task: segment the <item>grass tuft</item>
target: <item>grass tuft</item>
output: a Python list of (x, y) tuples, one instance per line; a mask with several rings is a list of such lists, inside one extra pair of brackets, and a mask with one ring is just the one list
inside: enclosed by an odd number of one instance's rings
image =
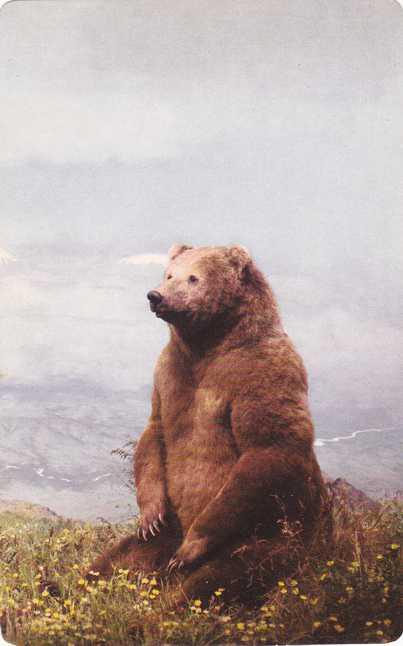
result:
[(166, 589), (157, 574), (131, 578), (126, 570), (117, 570), (112, 578), (106, 582), (94, 572), (94, 582), (88, 583), (83, 576), (96, 554), (125, 534), (135, 530), (136, 521), (123, 525), (93, 525), (57, 519), (39, 520), (8, 512), (0, 515), (0, 614), (3, 633), (8, 640), (16, 644), (35, 646), (71, 646), (111, 644), (115, 646), (169, 644), (187, 645), (218, 644), (279, 644), (386, 643), (398, 638), (402, 631), (399, 603), (399, 574), (401, 570), (401, 551), (402, 507), (398, 501), (387, 501), (376, 507), (361, 506), (351, 509), (342, 496), (334, 500), (335, 546), (331, 555), (308, 559), (292, 577), (279, 579), (276, 586), (268, 592), (258, 608), (252, 611), (239, 606), (225, 607), (221, 600), (223, 589), (218, 589), (207, 606), (195, 598), (184, 611), (168, 611)]

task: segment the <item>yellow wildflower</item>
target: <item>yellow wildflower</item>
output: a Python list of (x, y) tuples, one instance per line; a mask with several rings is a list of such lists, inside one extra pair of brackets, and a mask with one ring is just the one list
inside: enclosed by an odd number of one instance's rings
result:
[(158, 585), (157, 584), (157, 581), (155, 577), (154, 577), (150, 580), (150, 584), (154, 586)]
[(338, 620), (337, 616), (333, 615), (330, 615), (329, 618), (329, 620), (333, 622), (337, 622)]
[(388, 626), (392, 624), (392, 621), (390, 619), (386, 618), (387, 619), (384, 619), (383, 623)]
[(390, 546), (391, 549), (394, 550), (398, 550), (400, 548), (400, 544), (396, 543), (392, 543)]
[(384, 558), (385, 557), (381, 554), (378, 554), (376, 557), (377, 560), (383, 560)]
[(280, 591), (281, 594), (287, 594), (287, 590), (286, 588), (282, 588)]
[(314, 623), (313, 621), (313, 626), (315, 629), (321, 626), (321, 622), (319, 621), (315, 621)]
[(294, 579), (291, 579), (290, 583), (292, 587), (293, 586), (294, 587), (298, 585), (298, 581)]
[(365, 625), (369, 627), (373, 625), (373, 622), (371, 621), (367, 621), (366, 620)]
[(214, 593), (214, 595), (218, 597), (222, 595), (222, 591), (218, 590), (217, 589)]
[(200, 599), (196, 599), (194, 602), (194, 606), (199, 607), (202, 605), (202, 601)]
[(86, 581), (82, 578), (81, 577), (78, 581), (78, 585), (83, 586), (85, 585)]
[(326, 562), (326, 565), (330, 567), (334, 565), (334, 560), (330, 560)]
[(310, 600), (311, 605), (315, 606), (318, 603), (319, 599), (318, 597), (315, 597)]
[(384, 634), (382, 630), (377, 630), (376, 633), (378, 636), (383, 636), (383, 634)]
[[(149, 584), (150, 582), (150, 580), (146, 577), (145, 577), (141, 579), (141, 583), (144, 584)], [(119, 572), (124, 572), (123, 570), (119, 570)]]
[(345, 631), (345, 629), (342, 625), (338, 624), (336, 624), (335, 623), (334, 628), (338, 633), (341, 633)]
[(49, 596), (49, 594), (48, 590), (45, 589), (42, 593), (42, 596), (45, 597)]
[(243, 631), (245, 628), (245, 624), (242, 622), (240, 622), (236, 624), (236, 628), (241, 631)]

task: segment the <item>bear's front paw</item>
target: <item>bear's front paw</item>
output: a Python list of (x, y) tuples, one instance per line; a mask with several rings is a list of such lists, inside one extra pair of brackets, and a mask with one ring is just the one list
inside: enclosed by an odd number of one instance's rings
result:
[(207, 552), (207, 548), (208, 542), (206, 538), (197, 538), (190, 540), (185, 540), (181, 546), (171, 559), (167, 568), (169, 573), (171, 573), (175, 570), (179, 570), (183, 568), (195, 566), (203, 557)]
[(162, 526), (166, 526), (166, 514), (165, 507), (162, 505), (149, 507), (145, 508), (141, 515), (137, 532), (137, 537), (141, 540), (147, 541), (150, 537), (160, 533)]

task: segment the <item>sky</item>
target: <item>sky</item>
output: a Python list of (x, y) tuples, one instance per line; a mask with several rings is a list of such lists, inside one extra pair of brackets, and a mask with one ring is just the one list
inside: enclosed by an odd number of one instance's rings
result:
[(403, 194), (403, 16), (401, 6), (392, 0), (285, 0), (120, 2), (30, 0), (10, 2), (0, 9), (0, 259), (0, 371), (7, 379), (41, 384), (53, 379), (81, 379), (87, 383), (102, 383), (114, 390), (136, 388), (151, 382), (154, 362), (167, 336), (166, 327), (149, 314), (144, 294), (159, 283), (163, 256), (174, 241), (195, 244), (244, 244), (275, 288), (285, 325), (306, 362), (310, 377), (312, 405), (318, 425), (349, 429), (372, 424), (402, 423), (403, 301), (401, 294), (403, 223), (402, 212)]

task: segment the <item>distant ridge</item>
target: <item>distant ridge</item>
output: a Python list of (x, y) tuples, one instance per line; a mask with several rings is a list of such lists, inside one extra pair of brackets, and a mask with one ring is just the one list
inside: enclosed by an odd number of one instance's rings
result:
[(0, 513), (10, 513), (23, 516), (24, 518), (35, 519), (45, 519), (56, 520), (62, 518), (55, 512), (47, 507), (19, 500), (7, 499), (0, 498)]
[[(378, 511), (381, 507), (381, 503), (368, 496), (362, 491), (358, 489), (342, 478), (332, 479), (324, 472), (323, 475), (327, 489), (332, 498), (342, 499), (347, 503), (349, 508), (355, 510), (367, 509), (373, 511)], [(5, 499), (0, 497), (0, 514), (9, 513), (31, 520), (39, 520), (44, 519), (56, 521), (66, 519), (66, 517), (59, 515), (48, 507), (24, 501), (12, 499)], [(398, 500), (402, 500), (402, 492), (397, 492), (394, 498)]]

